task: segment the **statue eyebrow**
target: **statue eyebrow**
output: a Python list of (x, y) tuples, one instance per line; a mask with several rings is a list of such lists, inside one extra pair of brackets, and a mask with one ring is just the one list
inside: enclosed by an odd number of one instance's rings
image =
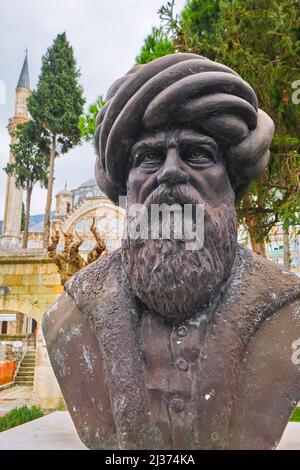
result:
[[(166, 148), (166, 143), (164, 139), (159, 139), (156, 137), (147, 137), (139, 141), (134, 144), (131, 150), (131, 157), (135, 160), (137, 155), (141, 150), (145, 150), (149, 149), (153, 150), (162, 150)], [(215, 141), (211, 138), (207, 136), (203, 135), (192, 134), (190, 135), (188, 134), (179, 139), (179, 146), (190, 145), (208, 145), (214, 150), (218, 153), (218, 146)]]
[(217, 151), (218, 151), (218, 146), (216, 142), (211, 138), (207, 136), (188, 135), (184, 135), (180, 140), (180, 145), (191, 144), (204, 145), (208, 145), (212, 147)]
[(153, 149), (153, 148), (157, 149), (161, 149), (165, 147), (165, 142), (162, 140), (158, 140), (157, 138), (149, 137), (151, 138), (146, 138), (134, 144), (131, 151), (132, 155), (133, 155), (142, 149), (149, 148)]

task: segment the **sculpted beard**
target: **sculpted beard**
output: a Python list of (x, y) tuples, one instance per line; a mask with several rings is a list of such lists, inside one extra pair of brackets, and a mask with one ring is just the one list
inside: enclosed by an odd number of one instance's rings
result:
[[(176, 186), (171, 189), (162, 183), (146, 200), (145, 205), (149, 210), (151, 204), (204, 204), (204, 240), (203, 247), (198, 250), (186, 250), (187, 238), (176, 239), (171, 235), (171, 239), (136, 239), (128, 237), (124, 237), (122, 245), (122, 253), (123, 267), (131, 287), (135, 295), (150, 308), (165, 318), (177, 321), (183, 321), (208, 308), (215, 298), (219, 296), (229, 276), (234, 261), (237, 241), (236, 216), (233, 198), (225, 201), (219, 208), (213, 208), (203, 202), (199, 195), (189, 184)], [(130, 234), (130, 225), (135, 222), (127, 215), (127, 224)], [(151, 223), (149, 215), (149, 233), (151, 233)]]

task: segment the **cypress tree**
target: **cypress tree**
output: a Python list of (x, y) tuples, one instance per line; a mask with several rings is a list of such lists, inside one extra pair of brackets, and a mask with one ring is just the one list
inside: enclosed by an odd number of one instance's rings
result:
[(42, 67), (37, 87), (31, 95), (28, 101), (28, 105), (29, 111), (32, 117), (45, 131), (50, 136), (51, 145), (47, 198), (45, 213), (44, 230), (44, 247), (48, 247), (50, 231), (50, 217), (55, 167), (55, 159), (62, 154), (66, 153), (80, 142), (79, 119), (83, 111), (83, 106), (85, 101), (83, 97), (83, 90), (79, 82), (80, 73), (76, 66), (76, 62), (72, 48), (67, 40), (66, 34), (64, 33), (58, 35), (42, 59)]

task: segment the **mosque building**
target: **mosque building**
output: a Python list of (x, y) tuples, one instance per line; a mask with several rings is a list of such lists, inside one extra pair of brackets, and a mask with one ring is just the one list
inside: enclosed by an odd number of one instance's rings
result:
[[(81, 255), (85, 258), (87, 254), (95, 244), (95, 239), (90, 230), (94, 218), (99, 232), (105, 240), (108, 251), (112, 251), (120, 246), (124, 215), (124, 210), (116, 206), (105, 196), (99, 188), (95, 179), (91, 178), (87, 181), (83, 182), (79, 187), (69, 190), (66, 183), (64, 188), (55, 196), (55, 209), (51, 214), (51, 227), (60, 228), (61, 238), (57, 250), (62, 252), (64, 245), (63, 232), (70, 232), (84, 238), (84, 242), (80, 248)], [(15, 187), (15, 177), (10, 175), (7, 178), (4, 217), (0, 234), (0, 255), (8, 255), (18, 257), (21, 252), (30, 252), (38, 254), (43, 252), (47, 258), (47, 253), (43, 248), (43, 225), (44, 218), (43, 214), (31, 216), (29, 229), (28, 250), (22, 250), (22, 235), (21, 227), (23, 191)], [(8, 131), (11, 136), (11, 143), (15, 142), (11, 135), (18, 124), (27, 122), (29, 118), (27, 106), (27, 99), (30, 94), (30, 87), (28, 58), (27, 51), (16, 89), (15, 111), (13, 118), (9, 119)], [(16, 335), (31, 334), (36, 330), (37, 322), (32, 318), (26, 317), (20, 312), (0, 312), (0, 334)], [(13, 162), (13, 155), (10, 151), (9, 163)], [(5, 271), (9, 273), (9, 267)]]
[[(95, 216), (98, 230), (105, 239), (108, 251), (120, 247), (120, 235), (124, 214), (123, 210), (113, 205), (110, 201), (99, 189), (94, 178), (84, 182), (77, 188), (71, 190), (67, 189), (67, 184), (55, 197), (56, 201), (55, 210), (52, 214), (52, 225), (59, 226), (64, 232), (75, 231), (85, 239), (81, 249), (82, 253), (87, 252), (92, 248), (95, 241), (89, 229)], [(15, 176), (7, 176), (4, 218), (3, 222), (2, 233), (0, 237), (0, 250), (13, 250), (20, 249), (22, 245), (21, 220), (23, 195), (23, 191), (15, 186)], [(28, 121), (29, 116), (27, 106), (27, 99), (30, 94), (30, 86), (27, 51), (17, 86), (14, 117), (9, 120), (8, 130), (11, 136), (17, 125)], [(43, 215), (32, 217), (29, 229), (28, 249), (42, 249), (43, 229)], [(10, 151), (9, 164), (13, 162), (13, 155)], [(15, 142), (11, 137), (11, 143)], [(63, 247), (59, 245), (58, 249)]]
[[(100, 234), (104, 237), (108, 251), (111, 251), (118, 248), (121, 243), (121, 236), (123, 225), (124, 211), (114, 204), (101, 192), (94, 178), (84, 182), (77, 188), (71, 190), (67, 189), (67, 184), (55, 197), (56, 200), (55, 209), (51, 217), (52, 227), (60, 227), (63, 232), (75, 232), (84, 237), (84, 242), (80, 249), (84, 256), (94, 246), (95, 240), (90, 230), (94, 217), (96, 220), (96, 224)], [(30, 225), (29, 233), (28, 248), (33, 249), (42, 248), (43, 242), (43, 216), (40, 221)], [(61, 242), (58, 246), (58, 250), (63, 250), (63, 236), (61, 236)]]

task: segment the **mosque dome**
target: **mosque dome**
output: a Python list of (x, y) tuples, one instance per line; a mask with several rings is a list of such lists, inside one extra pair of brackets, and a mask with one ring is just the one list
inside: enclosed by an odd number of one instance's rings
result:
[(64, 189), (60, 191), (56, 194), (56, 198), (58, 196), (72, 196), (72, 192), (69, 190), (65, 188), (66, 189)]
[(87, 198), (94, 197), (104, 196), (104, 194), (99, 188), (96, 182), (95, 178), (92, 178), (88, 180), (83, 182), (79, 187), (73, 190), (72, 189), (73, 201), (73, 206), (75, 206), (85, 199)]
[(90, 187), (93, 186), (97, 186), (96, 180), (97, 179), (94, 178), (90, 179), (86, 181), (80, 185), (80, 188)]
[(67, 180), (65, 183), (64, 189), (63, 189), (57, 193), (55, 197), (57, 198), (61, 196), (67, 196), (72, 198), (73, 194), (69, 189), (68, 191), (67, 184)]

